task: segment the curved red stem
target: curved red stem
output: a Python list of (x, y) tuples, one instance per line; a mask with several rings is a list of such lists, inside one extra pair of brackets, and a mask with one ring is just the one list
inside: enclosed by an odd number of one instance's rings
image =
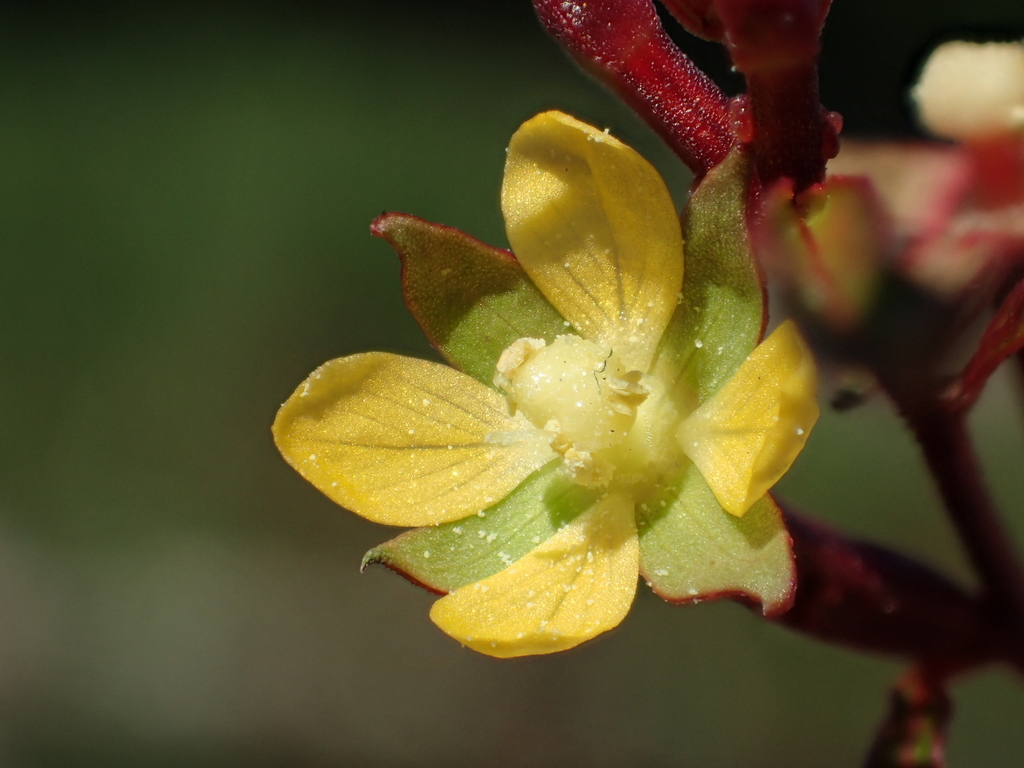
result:
[(662, 27), (652, 0), (534, 0), (535, 10), (545, 27), (582, 67), (611, 89), (661, 135), (698, 178), (724, 159), (736, 142), (732, 129), (728, 98), (672, 41)]

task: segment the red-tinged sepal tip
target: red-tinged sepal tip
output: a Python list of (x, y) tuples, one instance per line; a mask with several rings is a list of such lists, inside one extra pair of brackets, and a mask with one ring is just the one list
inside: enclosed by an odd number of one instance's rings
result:
[(510, 252), (489, 246), (452, 227), (431, 223), (408, 214), (388, 213), (377, 218), (371, 225), (371, 233), (390, 243), (402, 260), (402, 283), (406, 304), (434, 346), (456, 367), (490, 386), (494, 373), (494, 365), (503, 350), (519, 337), (551, 338), (564, 330), (562, 318), (539, 292)]
[(813, 186), (794, 198), (792, 182), (781, 180), (766, 193), (761, 216), (756, 229), (756, 237), (762, 257), (771, 270), (785, 281), (804, 313), (823, 321), (833, 333), (848, 334), (860, 327), (872, 309), (880, 287), (886, 265), (894, 249), (891, 224), (871, 182), (863, 177), (830, 177), (826, 182)]
[(419, 578), (409, 569), (405, 568), (403, 563), (386, 549), (386, 545), (382, 545), (366, 552), (360, 565), (360, 573), (364, 573), (370, 565), (382, 565), (415, 585), (435, 594), (441, 595), (448, 594), (448, 590), (442, 587)]
[[(988, 306), (993, 296), (1005, 290), (1005, 282), (1019, 267), (1024, 251), (1024, 228), (1021, 223), (1024, 206), (1024, 139), (1000, 137), (987, 140), (980, 140), (933, 152), (931, 178), (925, 178), (908, 158), (898, 164), (900, 182), (890, 182), (890, 186), (902, 186), (906, 200), (914, 199), (907, 193), (912, 189), (920, 190), (916, 207), (922, 214), (930, 208), (932, 213), (917, 230), (900, 262), (901, 269), (913, 280), (938, 296), (962, 306), (973, 302), (976, 310)], [(887, 174), (894, 178), (897, 166)]]
[[(791, 68), (813, 63), (818, 56), (820, 35), (831, 0), (714, 0), (713, 7), (706, 9), (703, 18), (715, 19), (725, 33), (724, 38), (736, 67), (747, 75)], [(698, 9), (704, 3), (695, 3)]]
[(900, 265), (910, 279), (944, 301), (953, 303), (973, 315), (984, 309), (999, 292), (1005, 281), (1019, 265), (1024, 249), (1024, 230), (1020, 226), (1021, 211), (1024, 206), (1013, 206), (997, 210), (985, 211), (970, 208), (962, 210), (951, 216), (942, 228), (912, 244), (903, 256)]

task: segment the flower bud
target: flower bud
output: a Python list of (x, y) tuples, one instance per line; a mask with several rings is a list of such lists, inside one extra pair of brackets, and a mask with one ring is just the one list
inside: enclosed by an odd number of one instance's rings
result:
[(927, 61), (912, 95), (921, 124), (934, 135), (960, 141), (977, 141), (1014, 133), (1024, 135), (1024, 43), (976, 43), (953, 41), (939, 46)]

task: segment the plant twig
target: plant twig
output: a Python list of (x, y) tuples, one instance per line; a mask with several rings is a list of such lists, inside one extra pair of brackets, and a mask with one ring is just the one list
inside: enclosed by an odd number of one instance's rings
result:
[(1024, 279), (1012, 287), (1000, 304), (978, 343), (977, 350), (960, 374), (943, 395), (946, 407), (965, 413), (974, 405), (991, 376), (1007, 357), (1014, 356), (1020, 366), (1024, 361), (1021, 356), (1024, 345)]
[(784, 176), (793, 179), (795, 190), (800, 191), (824, 178), (826, 161), (838, 153), (838, 139), (833, 125), (829, 123), (819, 100), (817, 68), (814, 64), (782, 72), (748, 74), (749, 104), (754, 139), (753, 143), (760, 182), (767, 185)]
[(945, 747), (948, 726), (952, 712), (952, 704), (941, 680), (934, 677), (926, 669), (914, 668), (902, 677), (893, 688), (890, 701), (890, 708), (881, 724), (865, 764), (865, 768), (946, 768)]
[(1000, 518), (982, 475), (965, 423), (965, 414), (938, 405), (930, 407), (903, 408), (904, 414), (919, 443), (952, 520), (983, 586), (984, 594), (994, 618), (1012, 630), (1018, 642), (1024, 639), (1024, 572), (1011, 538)]
[(867, 651), (911, 658), (927, 668), (952, 674), (999, 658), (1007, 647), (1002, 626), (995, 624), (986, 608), (978, 599), (930, 568), (899, 553), (853, 539), (782, 504), (793, 545), (798, 583), (793, 607), (774, 620), (817, 639)]
[(744, 74), (748, 87), (746, 105), (749, 112), (752, 144), (760, 182), (766, 187), (782, 177), (792, 179), (796, 193), (824, 179), (826, 161), (838, 153), (838, 115), (828, 114), (820, 103), (817, 65), (820, 35), (831, 0), (719, 0), (713, 5), (723, 32), (722, 38), (737, 69)]
[(733, 132), (728, 98), (698, 67), (677, 48), (662, 27), (652, 0), (590, 0), (580, 3), (561, 0), (533, 0), (540, 22), (583, 68), (612, 90), (640, 115), (672, 148), (699, 178), (724, 159), (736, 142)]

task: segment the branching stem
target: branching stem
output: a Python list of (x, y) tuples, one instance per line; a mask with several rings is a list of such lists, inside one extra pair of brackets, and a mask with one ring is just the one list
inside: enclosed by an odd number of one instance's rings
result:
[(999, 516), (984, 479), (967, 431), (964, 414), (937, 406), (902, 409), (922, 449), (929, 468), (937, 484), (949, 515), (982, 582), (984, 594), (995, 619), (1010, 630), (1018, 641), (1024, 639), (1024, 570), (1008, 533)]
[(817, 70), (812, 64), (788, 71), (748, 75), (749, 101), (753, 125), (755, 156), (760, 179), (765, 185), (784, 177), (793, 179), (797, 192), (823, 179), (827, 159), (835, 154), (834, 145), (823, 147), (826, 137), (835, 142), (819, 100)]

